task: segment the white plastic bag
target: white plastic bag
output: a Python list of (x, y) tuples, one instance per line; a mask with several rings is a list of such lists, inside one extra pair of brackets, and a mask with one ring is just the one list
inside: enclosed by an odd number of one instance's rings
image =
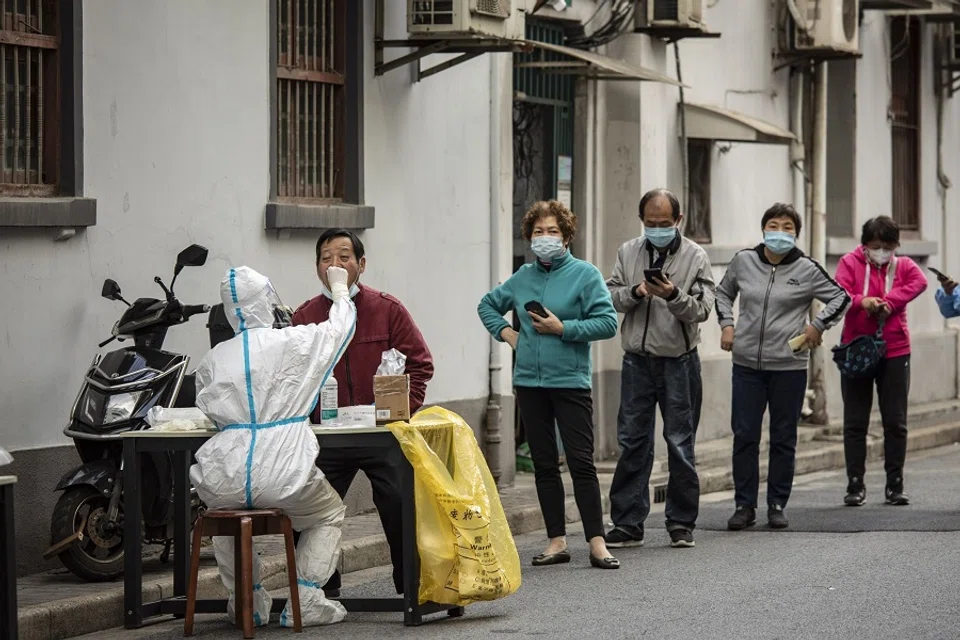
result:
[(146, 421), (154, 430), (163, 431), (215, 430), (215, 426), (200, 409), (195, 407), (185, 408), (169, 408), (156, 406), (147, 411)]
[(404, 374), (406, 357), (404, 354), (395, 349), (391, 349), (382, 353), (381, 363), (376, 372), (375, 376), (391, 376)]
[(4, 466), (13, 462), (13, 457), (2, 447), (0, 447), (0, 466)]

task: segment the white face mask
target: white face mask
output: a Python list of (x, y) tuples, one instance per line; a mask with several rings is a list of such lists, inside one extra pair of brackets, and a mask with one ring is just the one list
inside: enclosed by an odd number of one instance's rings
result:
[(868, 249), (866, 251), (867, 255), (871, 262), (882, 266), (888, 264), (892, 258), (894, 253), (892, 250), (884, 249)]

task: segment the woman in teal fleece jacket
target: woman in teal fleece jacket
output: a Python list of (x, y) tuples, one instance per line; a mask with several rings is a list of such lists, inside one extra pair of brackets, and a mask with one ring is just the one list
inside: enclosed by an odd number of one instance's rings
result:
[[(521, 222), (523, 238), (527, 239), (538, 259), (521, 267), (513, 276), (482, 298), (477, 312), (493, 338), (509, 343), (517, 352), (513, 380), (534, 467), (539, 501), (550, 541), (545, 552), (533, 557), (534, 566), (568, 563), (571, 558), (565, 538), (565, 495), (559, 467), (556, 434), (558, 426), (573, 481), (575, 497), (590, 547), (590, 564), (596, 568), (617, 569), (620, 561), (610, 555), (605, 544), (600, 490), (594, 460), (591, 342), (616, 336), (617, 316), (602, 274), (594, 265), (571, 256), (568, 246), (576, 232), (576, 217), (564, 204), (554, 200), (534, 203)], [(519, 319), (520, 331), (515, 331), (503, 316), (513, 310)], [(530, 311), (525, 307), (532, 302), (543, 306)]]

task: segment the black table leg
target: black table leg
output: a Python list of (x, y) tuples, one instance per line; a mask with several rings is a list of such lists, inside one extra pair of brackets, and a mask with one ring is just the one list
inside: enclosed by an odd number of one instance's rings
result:
[(142, 499), (141, 492), (141, 474), (137, 449), (137, 440), (133, 438), (125, 438), (123, 444), (123, 462), (124, 468), (123, 481), (124, 525), (124, 626), (129, 629), (142, 627), (143, 622), (142, 599), (142, 563), (141, 530)]
[(14, 525), (14, 484), (0, 485), (0, 547), (3, 553), (3, 557), (0, 561), (0, 640), (17, 640), (18, 634), (17, 587), (16, 580), (17, 571), (16, 558), (16, 547)]
[(191, 527), (191, 488), (189, 476), (190, 459), (191, 455), (190, 451), (174, 451), (173, 456), (174, 484), (174, 544), (173, 548), (174, 568), (174, 597), (186, 597), (190, 565), (191, 549), (190, 531)]
[(423, 622), (419, 604), (420, 570), (420, 561), (417, 544), (416, 505), (413, 468), (403, 455), (400, 472), (401, 478), (402, 508), (402, 543), (404, 594), (404, 626), (418, 626)]

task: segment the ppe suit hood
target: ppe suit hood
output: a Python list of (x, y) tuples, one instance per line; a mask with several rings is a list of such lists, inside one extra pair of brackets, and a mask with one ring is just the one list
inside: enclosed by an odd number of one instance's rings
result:
[(228, 270), (221, 283), (221, 297), (228, 320), (236, 334), (251, 328), (272, 328), (274, 321), (274, 308), (281, 303), (268, 277), (245, 265)]

